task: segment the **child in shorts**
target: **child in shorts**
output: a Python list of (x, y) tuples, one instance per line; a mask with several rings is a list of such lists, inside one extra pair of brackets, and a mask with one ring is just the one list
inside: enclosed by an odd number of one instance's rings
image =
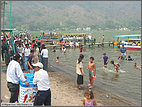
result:
[(87, 70), (89, 70), (89, 76), (90, 84), (89, 88), (93, 88), (93, 82), (94, 82), (93, 78), (94, 78), (96, 74), (96, 70), (95, 63), (93, 63), (94, 59), (94, 57), (90, 57), (90, 60), (88, 64)]
[(117, 62), (116, 64), (112, 59), (111, 64), (113, 64), (117, 72), (120, 70), (120, 66)]
[(104, 58), (104, 67), (107, 68), (108, 60), (108, 55), (107, 57), (106, 53), (102, 54), (104, 55), (103, 60)]

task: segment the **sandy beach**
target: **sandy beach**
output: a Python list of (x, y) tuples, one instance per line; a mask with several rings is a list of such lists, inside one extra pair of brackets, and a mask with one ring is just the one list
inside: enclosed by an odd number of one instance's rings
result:
[[(48, 72), (49, 76), (51, 91), (52, 96), (51, 101), (52, 106), (81, 106), (83, 101), (84, 95), (85, 90), (87, 90), (87, 86), (85, 85), (81, 86), (84, 87), (80, 90), (77, 88), (76, 83), (76, 79), (72, 79), (68, 74), (64, 74), (63, 72)], [(99, 89), (95, 88), (91, 89), (93, 90), (94, 96), (98, 106), (132, 106), (136, 105), (131, 103), (125, 100), (116, 96), (109, 94), (109, 98), (107, 100), (106, 95), (106, 93)], [(6, 80), (6, 73), (7, 72), (3, 71), (1, 73), (1, 98), (3, 103), (8, 103), (9, 101), (10, 95), (9, 91), (7, 87)]]

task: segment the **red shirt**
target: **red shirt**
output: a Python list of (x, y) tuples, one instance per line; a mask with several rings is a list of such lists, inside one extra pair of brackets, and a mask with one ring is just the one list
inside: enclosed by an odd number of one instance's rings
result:
[(81, 47), (80, 50), (81, 53), (83, 48), (83, 47)]
[(32, 45), (32, 48), (34, 48), (34, 45), (35, 43), (30, 44)]

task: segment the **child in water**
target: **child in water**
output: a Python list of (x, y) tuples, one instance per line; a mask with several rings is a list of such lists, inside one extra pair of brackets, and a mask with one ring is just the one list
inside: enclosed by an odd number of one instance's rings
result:
[(80, 51), (80, 55), (82, 52), (83, 46), (81, 44)]
[(66, 52), (66, 48), (63, 46), (62, 50), (65, 55)]
[(59, 63), (59, 57), (56, 58), (56, 63)]
[(113, 64), (117, 72), (120, 70), (120, 65), (119, 64), (114, 62), (115, 61), (111, 61), (111, 64)]
[(96, 73), (96, 68), (94, 62), (93, 64), (94, 58), (95, 57), (90, 57), (90, 60), (88, 64), (87, 70), (89, 70), (89, 76), (90, 84), (89, 88), (93, 88), (93, 82), (94, 82), (93, 78), (95, 77)]
[(57, 52), (58, 51), (54, 49), (53, 52)]
[(82, 61), (84, 57), (84, 55), (80, 54), (79, 58), (76, 63), (76, 67), (77, 79), (77, 84), (79, 90), (81, 88), (80, 85), (83, 84), (83, 66)]
[(104, 55), (103, 60), (104, 58), (104, 67), (107, 68), (108, 60), (108, 55), (107, 57), (106, 53), (102, 54)]
[(88, 90), (84, 93), (85, 99), (84, 97), (82, 106), (96, 106), (97, 105), (95, 100), (94, 97), (93, 93), (90, 89), (90, 91)]
[(142, 67), (137, 65), (135, 62), (134, 66), (136, 69), (140, 69), (140, 71)]
[(128, 56), (127, 60), (129, 61), (133, 61), (135, 59), (131, 58), (131, 56)]

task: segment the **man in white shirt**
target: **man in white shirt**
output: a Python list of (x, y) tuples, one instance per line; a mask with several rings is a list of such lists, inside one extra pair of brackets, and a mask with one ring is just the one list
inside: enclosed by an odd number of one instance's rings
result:
[(47, 105), (51, 105), (51, 94), (49, 82), (49, 79), (47, 71), (43, 70), (43, 64), (40, 62), (35, 63), (37, 64), (33, 64), (35, 71), (36, 71), (34, 75), (33, 84), (37, 84), (38, 90), (38, 91), (35, 98), (34, 106), (37, 105), (44, 105), (42, 104)]
[(44, 44), (41, 52), (42, 59), (43, 69), (47, 71), (48, 69), (48, 51), (45, 46)]
[(25, 70), (27, 73), (28, 69), (28, 66), (27, 61), (30, 54), (30, 51), (29, 44), (26, 44), (26, 48), (24, 48), (22, 54), (23, 52), (23, 60), (25, 63)]
[(26, 77), (23, 73), (20, 66), (19, 61), (20, 63), (20, 55), (18, 54), (14, 54), (13, 59), (9, 64), (7, 70), (7, 86), (11, 94), (10, 103), (15, 103), (17, 101), (18, 103), (19, 88), (19, 84), (20, 80), (26, 83), (24, 84), (27, 86), (31, 85), (26, 81), (25, 77), (26, 79)]

